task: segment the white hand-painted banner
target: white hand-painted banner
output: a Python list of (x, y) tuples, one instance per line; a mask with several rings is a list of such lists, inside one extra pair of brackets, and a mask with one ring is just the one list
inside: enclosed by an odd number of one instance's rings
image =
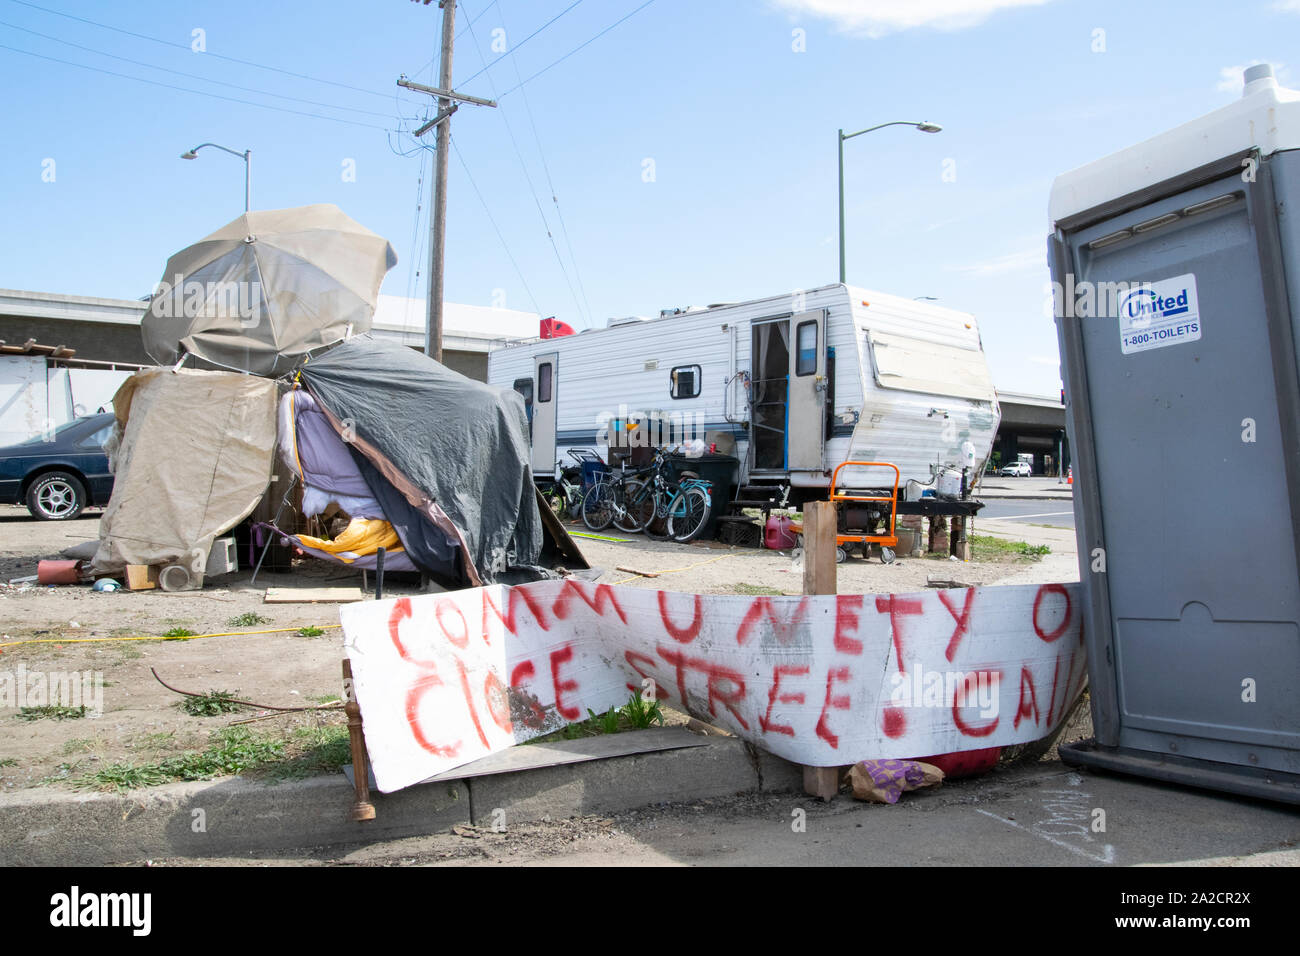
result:
[(595, 585), (569, 580), (484, 588), (348, 605), (340, 612), (369, 754), (380, 791), (391, 792), (608, 708), (626, 703), (632, 693), (650, 692), (781, 757), (809, 766), (839, 766), (870, 758), (915, 758), (1029, 742), (1053, 731), (1087, 680), (1077, 585), (999, 586), (890, 595), (859, 594), (757, 597), (693, 594)]

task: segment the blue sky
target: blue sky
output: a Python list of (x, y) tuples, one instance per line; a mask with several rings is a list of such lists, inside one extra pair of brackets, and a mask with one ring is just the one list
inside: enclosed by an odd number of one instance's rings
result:
[[(1231, 101), (1240, 94), (1239, 68), (1259, 60), (1275, 63), (1286, 86), (1300, 33), (1300, 0), (1247, 0), (1229, 5), (1201, 0), (650, 0), (536, 0), (462, 0), (454, 65), (458, 90), (501, 100), (499, 110), (463, 106), (453, 120), (446, 287), (448, 300), (541, 311), (582, 327), (616, 315), (656, 314), (660, 308), (751, 298), (834, 282), (838, 274), (835, 134), (894, 120), (938, 122), (939, 135), (893, 126), (845, 143), (849, 282), (904, 296), (927, 296), (978, 316), (995, 380), (1000, 388), (1054, 394), (1059, 387), (1054, 327), (1043, 311), (1048, 194), (1055, 175)], [(0, 287), (131, 299), (149, 293), (170, 255), (242, 212), (243, 163), (210, 149), (187, 163), (178, 154), (204, 140), (252, 151), (253, 206), (263, 209), (329, 201), (392, 242), (400, 261), (383, 286), (391, 294), (425, 294), (430, 153), (408, 135), (429, 106), (428, 98), (396, 88), (398, 74), (434, 83), (441, 11), (410, 0), (90, 3), (67, 0), (0, 0), (0, 87), (5, 93), (5, 148), (0, 151)]]

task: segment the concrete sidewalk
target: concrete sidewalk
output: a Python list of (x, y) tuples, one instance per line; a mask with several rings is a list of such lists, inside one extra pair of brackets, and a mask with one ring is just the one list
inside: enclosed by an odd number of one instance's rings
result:
[(996, 499), (1011, 498), (1023, 500), (1050, 500), (1071, 501), (1073, 494), (1073, 485), (1061, 483), (1055, 478), (1034, 477), (1026, 478), (1015, 478), (991, 476), (985, 476), (974, 497), (985, 499)]

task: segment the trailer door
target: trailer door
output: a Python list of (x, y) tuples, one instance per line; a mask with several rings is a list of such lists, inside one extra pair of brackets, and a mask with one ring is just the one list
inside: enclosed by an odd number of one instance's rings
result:
[(825, 310), (815, 310), (794, 315), (791, 319), (791, 347), (789, 353), (789, 376), (786, 468), (792, 472), (823, 472), (826, 467), (824, 460), (826, 375)]
[(556, 371), (558, 363), (558, 352), (535, 356), (535, 389), (533, 399), (532, 432), (532, 453), (531, 464), (534, 473), (540, 475), (553, 475), (556, 465)]

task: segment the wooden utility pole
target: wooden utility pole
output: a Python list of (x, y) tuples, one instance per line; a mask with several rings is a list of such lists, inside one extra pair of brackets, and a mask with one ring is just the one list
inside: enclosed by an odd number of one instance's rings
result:
[[(450, 113), (437, 127), (435, 162), (436, 166), (434, 202), (430, 218), (430, 259), (425, 353), (439, 363), (442, 359), (443, 304), (447, 185), (450, 133)], [(443, 21), (439, 88), (446, 91), (452, 88), (452, 69), (455, 28), (455, 0), (442, 0)], [(437, 101), (439, 114), (451, 108), (451, 100), (441, 96)]]
[[(442, 358), (443, 305), (447, 185), (450, 138), (450, 116), (458, 109), (456, 101), (494, 107), (496, 103), (489, 100), (454, 93), (451, 88), (455, 29), (455, 0), (438, 0), (443, 12), (439, 87), (431, 87), (410, 81), (403, 75), (397, 80), (398, 86), (436, 96), (438, 111), (435, 117), (413, 133), (418, 138), (436, 126), (435, 184), (434, 200), (430, 215), (429, 276), (425, 347), (425, 353), (439, 362)], [(426, 6), (431, 0), (424, 0)]]

